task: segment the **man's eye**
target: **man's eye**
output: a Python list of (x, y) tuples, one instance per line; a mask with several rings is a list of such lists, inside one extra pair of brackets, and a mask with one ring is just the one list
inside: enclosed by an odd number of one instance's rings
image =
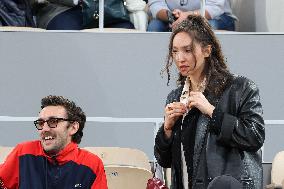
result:
[(43, 125), (44, 123), (44, 121), (39, 121), (41, 120), (37, 121), (38, 126), (39, 125)]
[(57, 123), (57, 119), (50, 119), (49, 122), (50, 124), (54, 124)]

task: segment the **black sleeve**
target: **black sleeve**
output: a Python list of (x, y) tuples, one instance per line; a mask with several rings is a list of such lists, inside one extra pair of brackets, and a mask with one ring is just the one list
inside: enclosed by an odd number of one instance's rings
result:
[(157, 134), (155, 139), (154, 154), (156, 159), (159, 164), (160, 165), (165, 168), (169, 168), (171, 167), (172, 157), (171, 147), (173, 140), (173, 135), (169, 138), (167, 139), (164, 132), (163, 125), (162, 125), (159, 130)]
[[(241, 90), (240, 96), (238, 100), (239, 102), (238, 111), (233, 115), (229, 113), (221, 111), (220, 107), (216, 106), (212, 116), (211, 122), (211, 126), (218, 135), (218, 142), (223, 145), (237, 148), (248, 151), (256, 151), (262, 147), (265, 137), (264, 121), (262, 116), (263, 112), (262, 107), (260, 100), (259, 91), (257, 87), (252, 81), (247, 81), (249, 82), (244, 83), (243, 90)], [(230, 99), (229, 103), (235, 99)]]

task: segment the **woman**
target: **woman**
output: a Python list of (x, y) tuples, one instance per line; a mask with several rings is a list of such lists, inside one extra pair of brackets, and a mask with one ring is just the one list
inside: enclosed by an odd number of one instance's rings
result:
[(228, 175), (242, 183), (244, 188), (249, 188), (258, 189), (262, 188), (262, 166), (260, 149), (263, 144), (265, 135), (264, 128), (264, 121), (262, 115), (262, 106), (260, 102), (259, 91), (255, 84), (247, 78), (231, 74), (226, 66), (220, 45), (208, 22), (200, 16), (194, 15), (189, 15), (172, 33), (170, 40), (168, 60), (165, 69), (168, 75), (168, 84), (170, 79), (170, 68), (174, 61), (179, 72), (178, 82), (179, 86), (168, 95), (166, 103), (164, 123), (158, 132), (155, 141), (155, 156), (159, 164), (163, 167), (171, 167), (172, 177), (171, 184), (171, 188), (178, 189), (188, 189), (207, 188), (208, 184), (216, 177), (224, 175)]
[[(200, 4), (201, 4), (200, 0), (149, 0), (148, 5), (149, 5), (149, 9), (153, 18), (149, 23), (147, 30), (149, 31), (162, 32), (171, 31), (171, 27), (174, 27), (183, 20), (189, 15), (194, 14), (200, 14)], [(205, 17), (209, 22), (213, 29), (220, 30), (224, 30), (235, 31), (235, 20), (237, 19), (232, 13), (229, 0), (205, 0)]]

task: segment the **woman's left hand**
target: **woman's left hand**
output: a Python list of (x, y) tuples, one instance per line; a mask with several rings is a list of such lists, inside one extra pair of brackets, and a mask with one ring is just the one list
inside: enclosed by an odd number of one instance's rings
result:
[(214, 106), (209, 103), (209, 102), (203, 94), (204, 93), (198, 92), (192, 92), (194, 91), (190, 92), (189, 100), (188, 104), (188, 108), (191, 109), (194, 107), (198, 108), (202, 113), (207, 115), (211, 117), (212, 118), (213, 111), (215, 108)]

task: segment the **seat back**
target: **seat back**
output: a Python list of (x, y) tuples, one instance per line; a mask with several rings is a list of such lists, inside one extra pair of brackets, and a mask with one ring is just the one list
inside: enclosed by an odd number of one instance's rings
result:
[(124, 166), (108, 165), (110, 166), (105, 166), (105, 170), (107, 179), (108, 187), (110, 189), (144, 189), (146, 188), (148, 179), (152, 178), (153, 176), (151, 172), (149, 170), (142, 168), (130, 166)]
[(282, 186), (282, 182), (284, 179), (284, 151), (280, 151), (282, 152), (278, 152), (275, 156), (272, 163), (271, 176), (271, 183), (275, 184), (276, 187), (280, 187)]
[(142, 168), (150, 171), (151, 170), (151, 166), (150, 165), (149, 160), (145, 153), (137, 149), (124, 148), (116, 147), (85, 147), (81, 149), (83, 149), (87, 150), (99, 156), (102, 160), (105, 166), (115, 165), (124, 166), (130, 166)]
[(13, 150), (14, 147), (8, 147), (0, 146), (0, 164), (4, 162), (9, 153)]

